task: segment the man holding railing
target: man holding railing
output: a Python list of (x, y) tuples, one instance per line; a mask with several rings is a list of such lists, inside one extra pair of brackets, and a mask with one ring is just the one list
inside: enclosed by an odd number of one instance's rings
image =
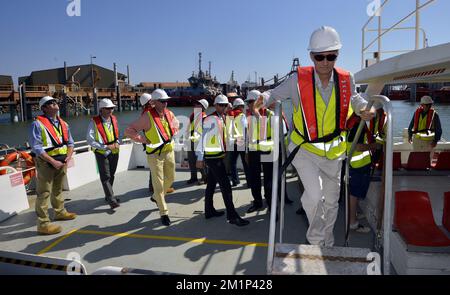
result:
[(347, 71), (334, 67), (342, 45), (338, 34), (334, 28), (324, 26), (314, 31), (311, 37), (309, 46), (310, 56), (315, 67), (298, 67), (297, 71), (271, 92), (267, 105), (272, 104), (274, 100), (284, 100), (291, 97), (293, 106), (293, 130), (291, 134), (289, 147), (290, 155), (287, 162), (291, 161), (298, 172), (305, 189), (301, 199), (302, 204), (305, 210), (310, 224), (306, 236), (310, 244), (330, 247), (334, 245), (333, 229), (337, 217), (340, 186), (340, 176), (342, 164), (347, 145), (345, 127), (351, 104), (356, 113), (365, 120), (369, 120), (375, 115), (375, 110), (365, 110), (367, 102), (360, 96), (356, 92), (353, 76)]

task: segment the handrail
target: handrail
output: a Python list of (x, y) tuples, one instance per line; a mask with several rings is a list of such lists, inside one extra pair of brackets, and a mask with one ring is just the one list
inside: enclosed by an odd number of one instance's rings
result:
[[(383, 166), (385, 170), (385, 186), (384, 190), (385, 192), (383, 226), (384, 224), (383, 235), (383, 274), (388, 275), (390, 272), (390, 234), (392, 230), (391, 213), (392, 215), (392, 194), (393, 196), (392, 188), (393, 178), (392, 180), (393, 172), (393, 123), (392, 114), (393, 110), (391, 102), (386, 96), (379, 95), (375, 95), (370, 98), (367, 108), (370, 109), (374, 103), (382, 104), (383, 108), (387, 115), (386, 124), (386, 133), (385, 162)], [(346, 245), (348, 241), (348, 203), (349, 194), (348, 190), (349, 182), (349, 165), (359, 137), (361, 134), (365, 122), (361, 121), (356, 134), (355, 139), (352, 143), (347, 159), (346, 164), (345, 182), (346, 188)]]

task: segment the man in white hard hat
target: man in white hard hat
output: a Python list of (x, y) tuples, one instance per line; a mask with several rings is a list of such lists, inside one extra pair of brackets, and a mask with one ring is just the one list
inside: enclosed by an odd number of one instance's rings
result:
[(440, 120), (438, 114), (433, 107), (433, 99), (429, 96), (423, 96), (421, 99), (420, 105), (415, 112), (409, 125), (408, 129), (409, 143), (413, 143), (413, 149), (416, 151), (430, 151), (435, 148), (437, 144), (440, 140), (442, 135), (442, 129)]
[(230, 152), (230, 169), (232, 185), (233, 187), (239, 185), (240, 183), (237, 170), (237, 160), (240, 155), (243, 166), (246, 179), (247, 186), (250, 187), (249, 176), (249, 172), (248, 165), (246, 159), (246, 147), (245, 145), (247, 133), (247, 120), (246, 116), (244, 112), (245, 104), (241, 98), (236, 98), (233, 103), (233, 110), (228, 114), (230, 115), (226, 118), (230, 117), (231, 119), (229, 123), (231, 125), (230, 130), (231, 130), (230, 134), (233, 148)]
[(71, 220), (76, 218), (76, 213), (70, 213), (65, 209), (64, 202), (64, 198), (62, 194), (63, 182), (67, 172), (67, 164), (71, 161), (74, 147), (74, 143), (69, 126), (65, 121), (58, 116), (59, 108), (57, 101), (53, 97), (45, 96), (39, 102), (39, 107), (42, 111), (43, 115), (37, 116), (31, 127), (29, 141), (31, 145), (37, 172), (37, 179), (36, 188), (37, 196), (35, 205), (35, 209), (37, 216), (37, 233), (47, 235), (56, 234), (62, 231), (61, 226), (50, 222), (50, 218), (48, 212), (48, 200), (49, 198), (55, 213), (54, 220)]
[(340, 178), (342, 163), (346, 150), (346, 137), (345, 126), (351, 104), (354, 111), (366, 121), (372, 119), (375, 114), (375, 109), (365, 110), (367, 103), (356, 91), (353, 76), (348, 72), (335, 66), (342, 45), (338, 34), (334, 28), (323, 26), (312, 33), (309, 47), (310, 57), (315, 66), (311, 67), (298, 67), (297, 71), (276, 88), (272, 90), (267, 104), (271, 105), (274, 100), (284, 100), (291, 97), (293, 106), (293, 130), (291, 134), (289, 148), (291, 154), (289, 158), (299, 174), (305, 189), (301, 199), (302, 204), (306, 212), (310, 225), (307, 232), (307, 239), (312, 245), (333, 246), (334, 242), (333, 230), (338, 211), (338, 204), (340, 188)]
[[(143, 93), (139, 98), (140, 102), (142, 108), (141, 115), (151, 110), (154, 106), (154, 105), (151, 99), (151, 94), (147, 93)], [(149, 170), (149, 185), (148, 183), (149, 193), (152, 195), (154, 191), (153, 190), (152, 178), (151, 174), (151, 170)], [(145, 153), (146, 149), (146, 145), (147, 144), (143, 143), (143, 150)]]
[(110, 99), (103, 99), (98, 102), (99, 111), (99, 115), (93, 117), (89, 124), (86, 136), (87, 143), (91, 146), (96, 158), (97, 165), (100, 175), (100, 179), (105, 195), (105, 199), (113, 210), (119, 206), (119, 198), (116, 197), (113, 190), (113, 185), (119, 158), (119, 151), (120, 147), (119, 142), (119, 127), (117, 119), (113, 114), (115, 107), (116, 107)]
[[(199, 147), (200, 140), (202, 135), (202, 127), (203, 121), (206, 117), (206, 111), (210, 105), (206, 99), (202, 99), (198, 101), (194, 101), (194, 110), (190, 117), (190, 127), (188, 131), (189, 144), (188, 155), (188, 159), (191, 176), (187, 183), (187, 184), (191, 184), (196, 183), (199, 185), (206, 184), (206, 173), (205, 169), (199, 169), (196, 167), (197, 157), (195, 152)], [(197, 174), (198, 170), (201, 174), (201, 180), (198, 180)]]
[(213, 197), (217, 183), (219, 183), (226, 209), (226, 216), (229, 223), (239, 226), (245, 226), (249, 224), (249, 221), (241, 218), (238, 214), (233, 203), (232, 190), (230, 183), (227, 176), (224, 160), (226, 151), (227, 141), (225, 110), (229, 102), (226, 96), (221, 94), (216, 97), (214, 101), (215, 112), (206, 117), (203, 122), (203, 126), (202, 149), (197, 151), (197, 168), (204, 168), (206, 162), (207, 168), (207, 185), (205, 193), (205, 218), (208, 219), (224, 215), (224, 211), (218, 211), (214, 208)]
[[(149, 111), (142, 114), (138, 120), (130, 124), (125, 131), (125, 136), (127, 136), (136, 142), (142, 143), (146, 143), (146, 150), (148, 163), (150, 167), (154, 192), (151, 201), (157, 203), (160, 213), (162, 225), (169, 226), (171, 223), (168, 208), (165, 199), (167, 191), (171, 186), (175, 177), (175, 168), (174, 145), (173, 136), (178, 132), (179, 124), (174, 115), (167, 107), (167, 103), (170, 98), (164, 90), (160, 89), (156, 89), (151, 94), (154, 105)], [(144, 136), (138, 133), (143, 130)]]

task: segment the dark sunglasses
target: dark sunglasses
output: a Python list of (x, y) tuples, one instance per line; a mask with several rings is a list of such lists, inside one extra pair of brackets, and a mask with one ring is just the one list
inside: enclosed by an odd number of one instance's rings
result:
[(319, 62), (323, 61), (326, 57), (327, 61), (330, 61), (331, 62), (336, 60), (337, 59), (337, 55), (336, 54), (332, 54), (328, 55), (316, 54), (318, 55), (313, 55), (314, 59)]
[(49, 102), (44, 105), (45, 106), (56, 105), (59, 103), (57, 101), (53, 100)]

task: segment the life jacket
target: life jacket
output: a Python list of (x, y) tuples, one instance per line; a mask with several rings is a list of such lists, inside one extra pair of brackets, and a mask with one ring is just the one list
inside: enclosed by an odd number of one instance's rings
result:
[(425, 116), (422, 116), (423, 108), (421, 105), (416, 111), (414, 115), (414, 123), (413, 127), (412, 132), (415, 136), (415, 138), (426, 141), (430, 141), (434, 140), (435, 136), (433, 122), (434, 124), (435, 110), (431, 107)]
[(299, 95), (301, 99), (298, 107), (294, 107), (293, 118), (294, 132), (291, 133), (291, 139), (293, 143), (315, 154), (332, 159), (337, 158), (346, 151), (346, 146), (345, 142), (346, 134), (345, 128), (347, 119), (349, 115), (350, 106), (352, 93), (350, 73), (338, 68), (333, 69), (334, 81), (334, 86), (327, 106), (316, 87), (313, 67), (297, 67)]
[(385, 139), (385, 134), (386, 114), (381, 108), (380, 110), (378, 110), (376, 115), (370, 122), (369, 126), (369, 130), (373, 138), (379, 143), (383, 143)]
[(46, 153), (50, 156), (67, 155), (67, 145), (69, 140), (69, 136), (68, 125), (65, 121), (58, 116), (57, 119), (59, 122), (59, 127), (56, 127), (50, 119), (45, 116), (36, 116), (36, 120), (40, 123), (41, 129), (41, 135), (43, 147)]
[(227, 138), (226, 127), (226, 117), (215, 112), (205, 118), (204, 123), (205, 127), (208, 129), (214, 125), (214, 129), (207, 132), (205, 140), (204, 153), (204, 159), (216, 159), (225, 157)]
[[(350, 162), (350, 166), (353, 168), (361, 168), (372, 164), (372, 159), (370, 150), (364, 151), (357, 151), (356, 148), (353, 152)], [(349, 131), (349, 135), (354, 132), (356, 138), (356, 133), (360, 123), (361, 119), (360, 117), (353, 113), (347, 122), (347, 127)], [(363, 131), (360, 136), (363, 136), (363, 144), (370, 144), (374, 142), (373, 137), (369, 129), (365, 123), (364, 124)], [(347, 154), (350, 159), (350, 150), (352, 145), (352, 141), (347, 137)], [(358, 143), (361, 140), (353, 138), (353, 142), (355, 139)]]
[[(95, 124), (96, 132), (96, 141), (106, 145), (110, 145), (114, 143), (117, 143), (119, 138), (119, 131), (117, 119), (114, 115), (111, 115), (111, 119), (112, 127), (113, 128), (112, 132), (107, 128), (105, 128), (105, 124), (104, 124), (102, 119), (101, 116), (97, 116), (93, 117), (93, 120)], [(98, 149), (94, 149), (94, 153), (95, 152), (102, 154), (105, 154), (106, 151)], [(115, 154), (119, 153), (119, 149), (116, 149), (111, 152)]]
[(167, 109), (164, 109), (164, 117), (167, 125), (165, 127), (156, 109), (152, 108), (148, 112), (151, 128), (144, 133), (146, 137), (151, 143), (146, 145), (146, 154), (153, 154), (159, 152), (160, 155), (163, 152), (169, 152), (173, 151), (173, 143), (172, 139), (175, 132), (175, 128), (173, 124), (174, 116), (172, 112)]

